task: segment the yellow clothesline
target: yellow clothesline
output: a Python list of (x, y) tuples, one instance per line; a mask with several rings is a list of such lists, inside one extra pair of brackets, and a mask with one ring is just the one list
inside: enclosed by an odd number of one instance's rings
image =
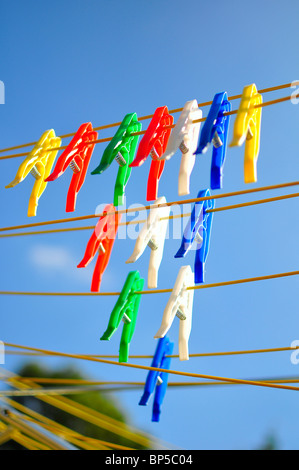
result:
[[(294, 386), (277, 384), (250, 380), (230, 378), (210, 375), (184, 372), (170, 369), (165, 369), (148, 366), (143, 366), (138, 364), (122, 363), (105, 359), (100, 359), (92, 357), (64, 353), (38, 348), (36, 348), (4, 342), (5, 346), (18, 348), (36, 352), (40, 352), (52, 356), (62, 356), (68, 358), (73, 358), (86, 360), (106, 364), (142, 370), (162, 372), (175, 375), (212, 380), (231, 383), (264, 387), (297, 391), (299, 391), (299, 388)], [(26, 384), (21, 384), (25, 387), (26, 387)], [(53, 399), (53, 397), (47, 397)]]
[[(190, 353), (189, 358), (207, 357), (222, 356), (241, 355), (252, 354), (267, 353), (280, 352), (293, 351), (299, 348), (299, 346), (297, 347), (268, 348), (266, 349), (242, 350), (232, 351), (217, 352), (203, 353)], [(22, 351), (15, 350), (11, 351), (5, 351), (5, 355), (25, 355), (47, 357), (47, 355), (40, 353), (32, 352), (21, 350)], [(51, 378), (53, 379), (43, 378), (29, 378), (25, 377), (21, 379), (24, 382), (33, 380), (38, 383), (62, 383), (61, 379)], [(91, 384), (106, 384), (109, 382), (98, 382), (86, 381), (82, 379), (63, 379), (63, 383), (67, 383), (71, 384), (75, 383), (84, 384), (86, 383)], [(86, 354), (83, 355), (87, 357), (102, 358), (116, 359), (120, 356), (116, 355), (108, 355)], [(154, 355), (130, 355), (129, 358), (132, 359), (152, 359)], [(179, 358), (179, 355), (168, 355), (165, 357), (175, 358)], [(123, 384), (123, 382), (112, 382), (115, 384)], [(1, 381), (1, 375), (0, 378)]]
[[(299, 181), (293, 181), (295, 182), (284, 183), (237, 191), (219, 194), (216, 194), (199, 198), (189, 198), (189, 199), (173, 201), (160, 204), (156, 206), (154, 204), (125, 209), (116, 210), (115, 212), (107, 212), (106, 215), (115, 215), (135, 213), (148, 210), (154, 207), (169, 207), (177, 205), (191, 204), (197, 202), (215, 199), (219, 199), (250, 194), (257, 192), (280, 189), (299, 185)], [(82, 216), (47, 221), (0, 228), (0, 232), (24, 229), (58, 224), (87, 220), (100, 217), (104, 215), (102, 212), (97, 214), (93, 214)], [(262, 199), (234, 205), (219, 207), (206, 212), (214, 212), (227, 210), (254, 205), (286, 199), (294, 197), (298, 197), (299, 193), (294, 193), (274, 198)], [(86, 227), (71, 228), (67, 230), (82, 230)], [(137, 219), (136, 223), (141, 223), (144, 221), (138, 221)], [(49, 233), (47, 230), (41, 233)], [(95, 228), (94, 226), (85, 228)], [(5, 236), (11, 236), (11, 234)], [(2, 234), (0, 237), (4, 237)]]
[[(218, 287), (260, 281), (292, 276), (299, 274), (299, 271), (290, 271), (292, 272), (287, 272), (263, 276), (249, 278), (245, 278), (236, 280), (220, 282), (219, 283), (203, 284), (188, 287), (187, 290), (194, 290)], [(119, 296), (121, 292), (45, 292), (23, 291), (0, 291), (0, 295), (14, 295), (37, 296), (83, 296), (81, 297), (90, 296)], [(150, 294), (171, 293), (173, 289), (170, 288), (166, 289), (160, 289), (150, 290), (136, 291), (136, 294)]]

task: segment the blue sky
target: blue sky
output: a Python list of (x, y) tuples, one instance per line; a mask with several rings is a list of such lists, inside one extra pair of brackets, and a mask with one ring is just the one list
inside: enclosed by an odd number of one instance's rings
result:
[[(0, 80), (5, 83), (5, 105), (0, 106), (1, 148), (37, 140), (46, 129), (54, 128), (58, 135), (73, 132), (83, 123), (90, 121), (95, 126), (121, 121), (126, 113), (150, 114), (159, 106), (182, 107), (187, 100), (196, 99), (200, 102), (211, 100), (216, 92), (227, 91), (229, 95), (240, 94), (244, 86), (254, 82), (259, 89), (299, 80), (296, 46), (298, 42), (298, 2), (294, 0), (238, 2), (169, 1), (69, 0), (47, 2), (11, 0), (0, 4), (2, 23), (0, 34), (1, 46)], [(297, 449), (298, 392), (246, 386), (169, 389), (165, 398), (160, 424), (151, 423), (151, 403), (147, 408), (137, 406), (142, 391), (125, 392), (116, 396), (132, 423), (166, 441), (186, 449), (254, 449), (270, 434), (275, 434), (281, 449)], [(298, 278), (290, 278), (197, 291), (194, 296), (193, 325), (189, 344), (191, 353), (263, 348), (285, 347), (298, 338)], [(289, 271), (298, 269), (298, 200), (294, 199), (216, 213), (213, 223), (210, 251), (206, 268), (206, 282), (210, 283)], [(117, 354), (120, 331), (108, 342), (99, 342), (117, 298), (50, 298), (1, 296), (1, 340), (24, 345), (73, 353)], [(83, 256), (90, 231), (1, 239), (1, 290), (56, 291), (88, 291), (94, 264), (84, 269), (75, 268)], [(299, 107), (288, 102), (263, 109), (257, 184), (243, 184), (243, 163), (244, 147), (228, 149), (222, 193), (297, 180), (298, 163), (297, 140)], [(32, 185), (32, 177), (10, 190), (4, 188), (14, 177), (21, 159), (1, 160), (1, 227), (64, 218), (66, 195), (71, 175), (69, 170), (57, 181), (48, 184), (34, 220), (27, 218), (27, 204)], [(299, 366), (291, 365), (289, 352), (258, 355), (191, 359), (187, 362), (171, 361), (175, 370), (238, 378), (252, 378), (297, 375)], [(94, 151), (85, 183), (78, 197), (75, 216), (93, 214), (99, 204), (112, 202), (117, 167), (113, 164), (102, 176), (89, 175), (99, 162), (106, 144), (98, 144)], [(158, 294), (142, 298), (137, 325), (130, 349), (132, 354), (152, 354), (156, 345), (154, 338), (169, 295)], [(101, 288), (102, 292), (120, 290), (130, 269), (139, 269), (143, 277), (147, 276), (149, 253), (145, 253), (133, 266), (124, 264), (135, 246), (132, 239), (117, 240)], [(173, 258), (181, 241), (168, 239), (159, 273), (159, 288), (173, 287), (180, 266), (195, 262), (193, 253), (181, 260)], [(78, 362), (85, 374), (95, 379), (140, 381), (145, 379), (145, 372), (113, 366)], [(126, 190), (127, 204), (145, 204), (145, 188), (149, 167), (149, 162), (134, 170)], [(165, 195), (168, 201), (178, 200), (177, 181), (180, 159), (178, 152), (166, 165), (159, 187), (159, 196)], [(211, 150), (198, 158), (192, 174), (190, 197), (196, 197), (199, 190), (209, 187)], [(217, 206), (294, 192), (290, 189), (216, 201)], [(20, 358), (7, 356), (6, 367), (15, 372), (24, 361)], [(178, 322), (174, 322), (169, 334), (177, 354)], [(264, 101), (289, 95), (290, 89), (264, 95)], [(66, 363), (63, 359), (45, 359), (42, 363), (60, 366)], [(99, 137), (112, 137), (112, 130), (99, 132)], [(232, 101), (233, 110), (239, 101)]]

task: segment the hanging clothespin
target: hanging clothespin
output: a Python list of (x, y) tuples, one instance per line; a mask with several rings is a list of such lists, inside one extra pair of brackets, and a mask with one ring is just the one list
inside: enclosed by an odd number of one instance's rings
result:
[(231, 104), (228, 100), (227, 93), (225, 92), (215, 94), (212, 104), (205, 122), (201, 131), (199, 143), (195, 153), (197, 154), (201, 154), (206, 152), (210, 144), (213, 144), (211, 171), (211, 189), (218, 189), (222, 188), (222, 176), (223, 168), (226, 156), (228, 133), (229, 127), (230, 115), (225, 115), (223, 114), (231, 111)]
[(195, 159), (194, 153), (197, 145), (201, 123), (199, 122), (192, 122), (202, 118), (202, 112), (198, 107), (197, 99), (186, 102), (186, 103), (174, 128), (168, 140), (167, 146), (165, 151), (161, 157), (161, 160), (169, 160), (179, 148), (182, 153), (181, 163), (179, 172), (178, 189), (178, 195), (186, 195), (190, 193), (189, 184), (190, 186), (190, 176), (194, 167)]
[[(50, 173), (61, 143), (61, 139), (55, 135), (55, 131), (51, 129), (44, 132), (38, 141), (25, 159), (21, 164), (18, 170), (15, 178), (11, 183), (6, 186), (6, 188), (12, 188), (24, 180), (29, 173), (36, 179), (30, 196), (28, 208), (28, 218), (36, 215), (37, 208), (39, 199), (46, 188), (47, 184), (45, 180)], [(50, 149), (55, 148), (55, 151)]]
[(111, 164), (115, 159), (119, 165), (119, 168), (116, 180), (114, 192), (114, 206), (116, 207), (124, 204), (124, 198), (125, 188), (129, 179), (132, 169), (129, 165), (131, 164), (134, 158), (139, 138), (139, 135), (133, 135), (131, 133), (140, 132), (142, 128), (142, 124), (138, 120), (136, 113), (130, 113), (125, 116), (119, 128), (104, 152), (100, 163), (96, 169), (92, 171), (92, 175), (103, 173)]
[(141, 278), (138, 271), (131, 271), (128, 275), (122, 290), (109, 319), (108, 326), (106, 330), (100, 339), (103, 340), (109, 340), (117, 329), (123, 319), (124, 324), (121, 337), (119, 352), (119, 362), (128, 362), (129, 352), (129, 347), (135, 328), (141, 297), (140, 291), (142, 291), (144, 284), (144, 279)]
[(244, 87), (240, 104), (234, 124), (233, 137), (230, 147), (237, 146), (241, 146), (245, 141), (244, 166), (244, 177), (245, 183), (252, 183), (257, 181), (257, 162), (260, 144), (260, 133), (262, 109), (261, 107), (254, 107), (262, 104), (263, 100), (262, 95), (257, 92), (257, 88), (255, 84), (252, 84)]
[(151, 252), (148, 273), (148, 288), (156, 288), (158, 280), (158, 272), (161, 262), (163, 254), (165, 240), (169, 218), (170, 207), (166, 206), (158, 207), (162, 204), (166, 204), (166, 197), (160, 197), (151, 207), (148, 217), (136, 241), (133, 253), (126, 263), (133, 263), (142, 255), (145, 250), (147, 245), (151, 248)]
[[(147, 376), (143, 394), (139, 402), (139, 405), (146, 406), (151, 395), (155, 391), (152, 414), (152, 422), (159, 422), (163, 400), (167, 389), (168, 373), (164, 372), (152, 371), (150, 370)], [(159, 339), (158, 344), (150, 367), (152, 367), (169, 370), (171, 361), (170, 355), (172, 354), (174, 345), (166, 335), (165, 337)]]
[(76, 267), (81, 268), (85, 267), (90, 263), (98, 252), (98, 255), (93, 274), (91, 286), (91, 292), (99, 292), (102, 276), (108, 264), (121, 218), (121, 214), (115, 214), (115, 207), (111, 204), (107, 204), (104, 209), (103, 214), (100, 218), (87, 244), (85, 254), (81, 262)]
[[(185, 228), (182, 241), (181, 246), (175, 256), (177, 258), (185, 257), (195, 240), (196, 244), (196, 249), (194, 270), (195, 272), (195, 282), (196, 284), (204, 282), (204, 278), (205, 264), (209, 249), (211, 229), (213, 214), (213, 212), (208, 212), (215, 207), (214, 199), (206, 199), (206, 200), (195, 202), (190, 218)], [(199, 191), (197, 198), (205, 198), (210, 196), (209, 189)]]
[(53, 171), (46, 179), (47, 182), (56, 180), (59, 177), (65, 172), (68, 166), (70, 167), (73, 173), (67, 196), (66, 208), (66, 212), (73, 212), (75, 209), (77, 195), (83, 184), (85, 179), (88, 167), (93, 151), (95, 144), (89, 144), (97, 139), (98, 134), (94, 131), (91, 123), (89, 122), (81, 125), (72, 139), (58, 159)]
[(194, 287), (194, 275), (190, 266), (188, 265), (180, 268), (175, 284), (165, 309), (164, 311), (161, 325), (158, 331), (154, 337), (156, 338), (160, 338), (164, 337), (170, 328), (176, 315), (180, 319), (179, 334), (179, 357), (181, 361), (189, 360), (188, 343), (191, 330), (194, 290), (187, 288)]
[(141, 166), (150, 154), (152, 160), (148, 178), (147, 191), (147, 201), (156, 200), (158, 197), (158, 184), (164, 168), (165, 162), (164, 160), (159, 160), (166, 148), (171, 131), (171, 127), (173, 123), (173, 116), (169, 114), (167, 106), (157, 108), (143, 137), (140, 142), (135, 159), (133, 161), (129, 166), (132, 167)]

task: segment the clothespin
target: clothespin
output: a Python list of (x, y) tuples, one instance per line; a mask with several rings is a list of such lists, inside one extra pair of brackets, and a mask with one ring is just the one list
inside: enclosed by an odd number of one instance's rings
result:
[[(213, 212), (207, 212), (214, 208), (215, 204), (214, 199), (209, 199), (207, 200), (199, 201), (194, 204), (191, 216), (185, 228), (182, 241), (181, 246), (175, 256), (177, 258), (185, 257), (192, 245), (194, 241), (197, 243), (196, 248), (194, 271), (195, 271), (195, 282), (196, 284), (204, 282), (204, 274), (205, 264), (209, 249), (210, 237), (213, 214)], [(209, 197), (210, 193), (208, 189), (199, 191), (197, 198), (202, 198)]]
[[(28, 218), (36, 215), (37, 208), (39, 199), (46, 188), (47, 184), (45, 179), (50, 173), (60, 146), (61, 144), (61, 139), (55, 135), (55, 131), (51, 129), (44, 132), (38, 141), (25, 159), (21, 164), (18, 170), (15, 178), (11, 183), (6, 186), (6, 188), (12, 188), (24, 180), (29, 173), (36, 179), (29, 199), (28, 212)], [(51, 150), (51, 148), (55, 148), (55, 150)]]
[(85, 254), (82, 260), (77, 267), (82, 268), (87, 266), (98, 252), (98, 257), (95, 266), (91, 286), (91, 292), (99, 292), (102, 276), (108, 264), (121, 218), (121, 214), (115, 214), (115, 207), (111, 204), (107, 204), (104, 209), (103, 214), (100, 218), (87, 244)]
[(192, 122), (202, 118), (202, 112), (198, 107), (197, 99), (186, 102), (186, 103), (174, 128), (169, 138), (166, 149), (161, 158), (161, 160), (169, 160), (179, 148), (182, 153), (181, 163), (180, 167), (178, 185), (178, 195), (185, 195), (190, 193), (189, 184), (190, 186), (190, 176), (194, 167), (195, 159), (194, 153), (197, 145), (201, 122), (195, 123)]
[(226, 91), (215, 95), (207, 117), (202, 129), (198, 146), (195, 152), (197, 154), (201, 154), (206, 152), (210, 144), (213, 144), (213, 148), (211, 170), (211, 189), (218, 189), (222, 188), (222, 173), (226, 155), (227, 144), (230, 116), (228, 116), (223, 114), (231, 111), (231, 104), (228, 100)]
[(129, 347), (135, 328), (141, 297), (140, 291), (142, 291), (144, 283), (144, 279), (141, 278), (138, 271), (131, 271), (128, 275), (122, 290), (109, 319), (108, 326), (106, 330), (100, 339), (103, 340), (110, 340), (110, 339), (120, 324), (122, 319), (124, 323), (120, 344), (119, 353), (119, 362), (128, 362), (129, 351)]
[[(152, 422), (160, 422), (161, 407), (167, 389), (168, 373), (164, 372), (152, 371), (150, 370), (147, 376), (143, 394), (139, 402), (139, 405), (146, 406), (151, 394), (155, 391), (153, 406), (152, 417)], [(157, 347), (150, 367), (152, 367), (169, 370), (171, 361), (170, 355), (172, 354), (174, 345), (166, 335), (165, 337), (159, 339)]]
[(179, 334), (179, 357), (181, 361), (189, 360), (188, 343), (191, 330), (192, 320), (192, 315), (194, 291), (193, 289), (187, 289), (190, 287), (194, 287), (194, 276), (191, 267), (188, 265), (180, 268), (175, 284), (165, 309), (164, 311), (161, 325), (155, 337), (156, 338), (160, 338), (164, 337), (170, 328), (176, 315), (180, 319)]
[(133, 161), (129, 166), (132, 167), (141, 166), (150, 154), (152, 160), (148, 179), (147, 190), (147, 201), (156, 200), (158, 196), (158, 184), (164, 168), (165, 162), (164, 160), (159, 160), (166, 148), (171, 131), (171, 127), (173, 123), (173, 116), (169, 114), (167, 106), (163, 106), (156, 109), (152, 119), (143, 137), (140, 142), (135, 159)]
[(234, 125), (232, 142), (230, 143), (230, 147), (237, 146), (241, 146), (245, 141), (244, 166), (244, 177), (245, 183), (257, 182), (257, 161), (259, 152), (260, 140), (260, 133), (262, 109), (261, 107), (254, 107), (263, 103), (262, 95), (257, 92), (257, 88), (255, 84), (252, 84), (244, 87), (240, 104)]
[(91, 123), (90, 122), (81, 125), (73, 138), (58, 159), (53, 172), (46, 178), (46, 181), (54, 181), (64, 173), (69, 165), (73, 173), (67, 196), (66, 212), (73, 212), (75, 209), (77, 195), (83, 184), (85, 179), (88, 167), (93, 151), (95, 144), (89, 144), (97, 139), (98, 134), (94, 131)]
[(116, 180), (114, 192), (114, 204), (116, 207), (124, 204), (124, 198), (125, 188), (130, 176), (132, 169), (129, 165), (131, 164), (134, 158), (139, 138), (139, 135), (130, 135), (133, 133), (141, 131), (143, 125), (138, 120), (136, 112), (126, 115), (116, 133), (104, 152), (100, 163), (96, 169), (92, 171), (91, 175), (100, 174), (108, 168), (115, 159), (120, 166), (119, 168)]
[(148, 273), (148, 288), (156, 288), (158, 280), (158, 271), (162, 259), (166, 234), (169, 218), (170, 206), (158, 207), (162, 204), (166, 204), (166, 197), (160, 197), (151, 207), (148, 217), (136, 241), (133, 253), (126, 263), (133, 263), (142, 255), (147, 245), (151, 248), (151, 252)]

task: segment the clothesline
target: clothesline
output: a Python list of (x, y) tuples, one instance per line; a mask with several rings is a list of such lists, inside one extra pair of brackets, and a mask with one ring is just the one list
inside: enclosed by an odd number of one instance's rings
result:
[[(97, 391), (103, 393), (117, 392), (122, 391), (137, 390), (144, 387), (145, 382), (124, 382), (121, 384), (105, 382), (103, 388), (103, 384), (99, 385), (94, 385), (72, 386), (61, 388), (56, 387), (54, 388), (30, 389), (24, 390), (0, 390), (0, 397), (9, 397), (32, 396), (36, 397), (42, 395), (55, 396), (87, 393)], [(194, 387), (203, 386), (226, 385), (244, 385), (238, 383), (206, 381), (201, 381), (199, 382), (168, 382), (168, 387)], [(263, 378), (259, 379), (254, 379), (255, 382), (259, 382), (277, 384), (294, 384), (299, 383), (299, 377), (288, 379), (267, 379)], [(249, 378), (244, 380), (250, 380)]]
[[(299, 181), (295, 181), (293, 182), (285, 183), (255, 188), (220, 194), (216, 194), (209, 196), (198, 198), (194, 198), (169, 202), (164, 203), (157, 206), (154, 204), (125, 209), (117, 210), (114, 212), (107, 212), (106, 215), (113, 215), (134, 213), (148, 210), (154, 207), (170, 207), (176, 205), (181, 205), (208, 200), (224, 198), (249, 194), (269, 190), (280, 189), (299, 185)], [(5, 227), (0, 227), (0, 232), (30, 228), (56, 224), (87, 220), (101, 217), (105, 214), (103, 212), (98, 214), (93, 214), (69, 218), (59, 219), (42, 222)], [(294, 193), (276, 198), (271, 198), (257, 201), (253, 201), (233, 206), (226, 206), (213, 209), (209, 211), (214, 212), (246, 206), (253, 205), (265, 202), (270, 202), (281, 199), (285, 199), (294, 197), (298, 197), (298, 193)], [(68, 230), (78, 230), (78, 228), (73, 228)], [(136, 223), (140, 223), (144, 221), (136, 221)], [(94, 226), (86, 228), (94, 228)], [(12, 236), (11, 234), (4, 236)], [(85, 229), (84, 227), (79, 229)], [(4, 237), (1, 234), (0, 237)]]
[(83, 355), (76, 355), (36, 348), (13, 344), (4, 342), (5, 346), (14, 347), (42, 353), (53, 356), (57, 356), (57, 355), (69, 358), (84, 359), (94, 362), (131, 368), (143, 370), (160, 372), (187, 377), (191, 377), (205, 379), (214, 380), (222, 382), (231, 382), (231, 383), (248, 385), (288, 390), (299, 391), (298, 387), (276, 384), (272, 383), (262, 382), (251, 380), (239, 379), (216, 376), (205, 374), (201, 374), (184, 372), (168, 369), (158, 368), (156, 367), (144, 366), (137, 364), (126, 363), (113, 361), (105, 359), (100, 359), (92, 357), (88, 357)]
[[(252, 282), (265, 280), (274, 279), (296, 275), (298, 275), (299, 271), (293, 271), (289, 272), (275, 274), (250, 278), (241, 279), (209, 284), (203, 284), (187, 287), (186, 290), (194, 290), (233, 285)], [(103, 296), (119, 296), (121, 292), (47, 292), (5, 291), (0, 291), (0, 295), (14, 295), (37, 296)], [(153, 290), (135, 291), (135, 294), (150, 294), (171, 293), (173, 289), (157, 289)]]
[[(293, 351), (299, 349), (299, 345), (298, 347), (289, 347), (275, 348), (261, 349), (249, 350), (229, 351), (221, 352), (199, 353), (190, 353), (189, 356), (191, 358), (205, 357), (224, 356), (239, 355), (254, 354), (267, 353), (280, 352)], [(32, 352), (22, 350), (20, 351), (5, 351), (5, 354), (21, 355), (40, 356), (46, 357), (45, 355), (40, 353)], [(112, 359), (120, 357), (117, 355), (105, 355), (83, 354), (87, 357), (106, 358)], [(60, 379), (53, 379), (36, 378), (32, 379), (40, 383), (49, 383), (46, 381), (50, 380), (49, 384), (50, 383), (60, 383)], [(129, 358), (132, 359), (152, 359), (154, 355), (130, 355)], [(85, 383), (85, 380), (81, 380), (78, 382), (78, 379), (67, 379), (68, 383)], [(179, 355), (175, 355), (165, 355), (165, 357), (175, 358), (179, 358)], [(31, 379), (24, 377), (23, 381), (25, 382)], [(101, 384), (104, 382), (96, 382)], [(87, 381), (88, 383), (91, 381)], [(1, 374), (0, 379), (1, 381)]]
[[(258, 90), (258, 93), (265, 93), (279, 90), (292, 87), (299, 84), (299, 82), (295, 81), (294, 82), (271, 87)], [(263, 107), (289, 100), (295, 96), (289, 96), (275, 100), (268, 101), (256, 107)], [(0, 153), (7, 152), (21, 148), (34, 145), (38, 142), (34, 141), (36, 142), (32, 142), (12, 147), (1, 149)], [(119, 126), (122, 122), (117, 122), (106, 125), (100, 126), (94, 128), (95, 131), (107, 129), (113, 127)], [(11, 158), (19, 157), (28, 155), (26, 152), (21, 154), (12, 155), (8, 156), (0, 157), (0, 160)], [(138, 121), (149, 119), (153, 117), (153, 114), (138, 117)], [(212, 104), (212, 101), (198, 103), (198, 107), (202, 107), (207, 106)], [(169, 114), (173, 114), (178, 112), (182, 112), (183, 108), (177, 108), (175, 109), (169, 110)], [(234, 95), (228, 98), (230, 100), (240, 99), (243, 96), (240, 94), (238, 95)], [(94, 141), (97, 143), (108, 142), (113, 138), (107, 138), (105, 139), (101, 139)], [(75, 135), (75, 133), (71, 133), (58, 136), (61, 138), (66, 138), (71, 137)], [(237, 112), (233, 111), (229, 113), (225, 113), (225, 115), (234, 114)], [(206, 120), (203, 118), (194, 122), (202, 122)], [(59, 150), (67, 148), (63, 146), (64, 147), (59, 147)], [(139, 135), (140, 133), (132, 133), (132, 135)], [(141, 134), (145, 132), (141, 130)]]

